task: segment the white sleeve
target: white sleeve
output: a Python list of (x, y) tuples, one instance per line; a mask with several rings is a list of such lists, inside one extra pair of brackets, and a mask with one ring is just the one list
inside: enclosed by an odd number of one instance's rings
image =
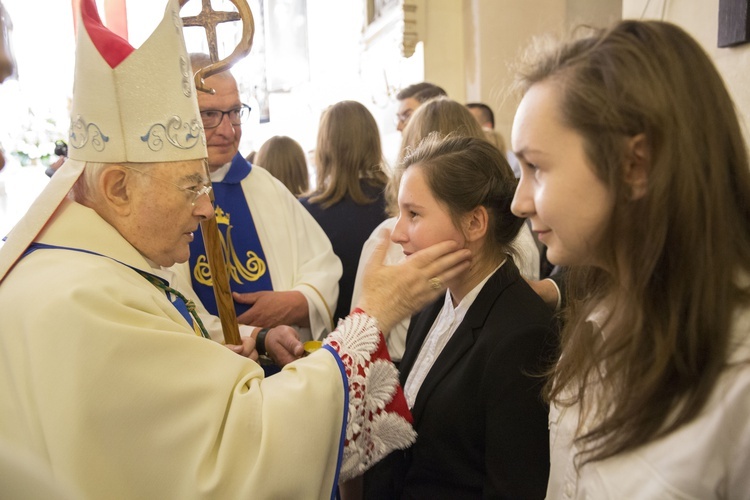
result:
[(525, 222), (512, 244), (518, 254), (518, 259), (517, 266), (522, 276), (527, 279), (532, 280), (538, 280), (540, 269), (540, 254), (539, 249), (528, 226)]

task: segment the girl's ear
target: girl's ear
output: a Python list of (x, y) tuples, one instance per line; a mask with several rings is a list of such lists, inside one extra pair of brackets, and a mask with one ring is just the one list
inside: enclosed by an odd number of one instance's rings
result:
[(624, 169), (624, 181), (630, 188), (629, 200), (636, 200), (641, 198), (646, 195), (648, 188), (648, 175), (651, 161), (649, 147), (645, 134), (640, 133), (630, 138), (626, 147), (626, 153)]
[(486, 207), (482, 206), (478, 206), (463, 217), (464, 233), (467, 241), (475, 241), (480, 239), (487, 234), (489, 222), (489, 216)]

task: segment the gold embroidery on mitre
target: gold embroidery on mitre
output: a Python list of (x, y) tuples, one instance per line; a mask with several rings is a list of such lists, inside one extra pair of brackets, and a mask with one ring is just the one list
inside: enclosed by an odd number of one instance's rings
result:
[[(266, 263), (253, 251), (246, 252), (247, 260), (243, 263), (241, 259), (237, 254), (232, 241), (232, 226), (230, 222), (230, 214), (223, 211), (220, 206), (216, 206), (215, 213), (217, 224), (227, 226), (226, 236), (220, 231), (219, 236), (228, 274), (232, 280), (239, 284), (256, 281), (266, 273)], [(198, 257), (193, 271), (193, 275), (197, 282), (207, 286), (213, 286), (207, 255), (201, 253)]]

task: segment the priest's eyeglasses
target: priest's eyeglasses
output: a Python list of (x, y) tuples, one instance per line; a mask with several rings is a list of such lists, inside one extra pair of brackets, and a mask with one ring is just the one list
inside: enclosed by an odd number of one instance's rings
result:
[(200, 197), (204, 195), (210, 195), (212, 189), (212, 185), (206, 185), (200, 188), (196, 187), (183, 187), (173, 182), (155, 176), (147, 172), (125, 165), (119, 165), (125, 168), (139, 173), (172, 185), (188, 195), (192, 206), (194, 206)]
[(245, 122), (250, 115), (251, 107), (245, 103), (240, 106), (226, 111), (218, 110), (204, 110), (200, 112), (201, 118), (203, 123), (204, 129), (212, 129), (218, 127), (221, 123), (225, 115), (228, 116), (230, 122), (233, 126), (237, 126)]

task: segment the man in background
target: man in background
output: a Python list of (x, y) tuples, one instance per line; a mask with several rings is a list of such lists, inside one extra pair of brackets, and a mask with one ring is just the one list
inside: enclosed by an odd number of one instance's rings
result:
[[(504, 138), (495, 130), (495, 122), (494, 113), (490, 107), (486, 104), (477, 102), (467, 103), (466, 106), (475, 118), (482, 128), (488, 141), (496, 146), (503, 154), (507, 154)], [(510, 164), (516, 172), (517, 165)]]
[[(323, 230), (285, 186), (264, 169), (247, 161), (239, 152), (243, 121), (249, 113), (249, 107), (241, 102), (236, 79), (227, 71), (205, 79), (206, 86), (215, 89), (215, 94), (200, 92), (197, 99), (206, 136), (210, 175), (215, 195), (215, 211), (227, 258), (229, 275), (242, 336), (251, 335), (258, 328), (271, 328), (280, 325), (291, 325), (298, 329), (301, 341), (319, 340), (334, 328), (332, 313), (336, 307), (342, 266)], [(212, 317), (204, 317), (204, 323), (215, 340), (223, 339), (202, 233), (198, 230), (192, 243), (189, 263), (178, 266), (175, 270), (188, 283)], [(197, 53), (190, 56), (193, 73), (211, 64), (209, 55)]]
[(437, 85), (427, 82), (422, 82), (410, 85), (399, 92), (396, 97), (399, 104), (397, 115), (397, 130), (402, 133), (414, 111), (423, 103), (429, 99), (439, 96), (447, 96), (446, 91)]

